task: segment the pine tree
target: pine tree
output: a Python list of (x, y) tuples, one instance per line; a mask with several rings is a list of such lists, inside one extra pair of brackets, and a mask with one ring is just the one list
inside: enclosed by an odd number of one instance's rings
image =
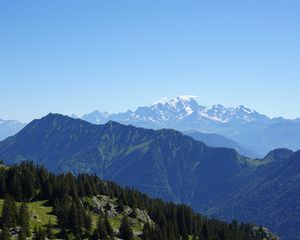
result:
[(36, 233), (35, 234), (34, 238), (32, 239), (37, 240), (45, 240), (46, 238), (46, 233), (44, 229), (40, 227), (39, 227)]
[(90, 234), (89, 233), (91, 232), (92, 228), (92, 215), (89, 213), (88, 212), (85, 216), (84, 225), (84, 229), (85, 227), (86, 233)]
[(99, 216), (97, 230), (100, 236), (100, 239), (102, 239), (106, 240), (107, 238), (107, 233), (105, 224), (102, 216), (100, 214)]
[(4, 227), (0, 236), (0, 240), (10, 240), (11, 239), (9, 231), (10, 230), (6, 227)]
[(57, 223), (58, 227), (61, 231), (62, 236), (64, 236), (67, 228), (68, 228), (68, 216), (70, 209), (71, 205), (70, 204), (70, 198), (65, 194), (64, 194), (62, 199), (61, 200), (57, 199), (55, 200), (54, 207), (55, 213), (57, 217)]
[(28, 207), (26, 203), (22, 202), (19, 213), (19, 224), (23, 232), (26, 236), (30, 236), (30, 219)]
[(203, 240), (201, 239), (205, 240), (209, 240), (210, 238), (208, 230), (208, 227), (206, 223), (205, 222), (201, 229), (200, 234), (200, 239)]
[(79, 217), (80, 213), (79, 210), (76, 206), (74, 202), (72, 202), (72, 203), (69, 214), (68, 222), (68, 226), (74, 234), (80, 233), (81, 231), (80, 220), (79, 222), (80, 215)]
[(46, 234), (48, 239), (54, 239), (55, 235), (54, 237), (53, 228), (50, 218), (46, 228)]
[(120, 229), (119, 227), (119, 232), (120, 238), (124, 239), (125, 240), (132, 240), (133, 238), (133, 231), (130, 225), (126, 216), (125, 215), (121, 222)]
[(100, 239), (100, 235), (98, 231), (98, 229), (95, 229), (91, 237), (92, 240), (96, 240)]
[(105, 224), (106, 231), (108, 235), (108, 236), (112, 237), (114, 236), (114, 232), (112, 227), (111, 226), (110, 222), (109, 221), (107, 212), (106, 212), (104, 220), (104, 226)]
[(142, 240), (150, 240), (152, 239), (152, 235), (153, 235), (151, 227), (149, 223), (145, 223), (147, 224), (144, 224), (143, 231), (141, 237)]
[(10, 228), (15, 227), (17, 222), (17, 216), (18, 214), (16, 204), (13, 198), (9, 195), (8, 194), (5, 198), (2, 211), (2, 219), (3, 227), (7, 227)]
[(21, 230), (19, 233), (18, 240), (26, 240), (26, 235), (22, 229)]

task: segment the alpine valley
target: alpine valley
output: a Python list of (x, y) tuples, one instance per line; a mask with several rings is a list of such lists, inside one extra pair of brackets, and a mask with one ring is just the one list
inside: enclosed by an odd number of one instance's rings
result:
[[(250, 158), (242, 155), (232, 148), (212, 147), (194, 139), (198, 135), (193, 132), (193, 138), (175, 130), (167, 129), (153, 130), (129, 125), (129, 123), (154, 128), (165, 126), (169, 128), (192, 129), (202, 130), (207, 129), (216, 130), (220, 133), (242, 140), (247, 132), (253, 139), (262, 134), (266, 134), (265, 139), (270, 139), (266, 145), (273, 146), (291, 137), (296, 137), (299, 132), (293, 130), (299, 128), (298, 120), (272, 119), (243, 107), (226, 109), (220, 105), (209, 108), (200, 106), (190, 97), (180, 97), (164, 103), (158, 103), (149, 107), (139, 108), (134, 112), (112, 115), (102, 114), (98, 116), (97, 124), (112, 118), (127, 125), (112, 121), (100, 125), (58, 114), (50, 114), (38, 120), (34, 120), (15, 135), (0, 142), (0, 158), (8, 165), (17, 164), (27, 159), (44, 166), (50, 171), (56, 173), (71, 172), (75, 174), (84, 173), (94, 174), (106, 180), (112, 180), (123, 186), (130, 186), (151, 196), (189, 205), (196, 211), (229, 221), (233, 219), (265, 226), (285, 240), (299, 239), (300, 211), (300, 153), (283, 148), (271, 151), (263, 158)], [(269, 138), (267, 131), (287, 137), (282, 139)], [(293, 134), (282, 131), (282, 127), (292, 130)], [(93, 114), (83, 117), (92, 121)], [(261, 147), (259, 142), (254, 141), (257, 146)]]

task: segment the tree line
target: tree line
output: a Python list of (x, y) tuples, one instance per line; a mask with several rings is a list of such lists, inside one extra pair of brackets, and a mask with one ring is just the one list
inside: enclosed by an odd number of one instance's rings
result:
[[(191, 237), (200, 240), (222, 240), (229, 239), (234, 240), (263, 239), (264, 235), (263, 231), (253, 231), (253, 224), (240, 224), (235, 221), (228, 223), (214, 219), (207, 218), (193, 211), (190, 207), (181, 204), (167, 203), (159, 199), (153, 199), (142, 193), (130, 188), (123, 188), (113, 182), (105, 181), (94, 175), (84, 174), (74, 175), (70, 173), (56, 174), (51, 173), (42, 166), (38, 166), (31, 162), (23, 162), (18, 165), (0, 168), (0, 198), (5, 199), (1, 221), (1, 239), (6, 239), (8, 230), (17, 226), (21, 228), (18, 238), (30, 236), (29, 225), (29, 216), (27, 203), (40, 200), (47, 200), (47, 204), (53, 207), (57, 220), (55, 228), (59, 229), (57, 236), (53, 236), (53, 224), (50, 223), (42, 228), (34, 230), (34, 239), (51, 239), (58, 237), (65, 239), (114, 239), (117, 233), (120, 238), (127, 240), (133, 239), (134, 233), (125, 213), (117, 232), (113, 230), (108, 220), (107, 212), (98, 213), (98, 219), (96, 229), (92, 227), (92, 210), (84, 204), (83, 198), (104, 195), (117, 199), (118, 207), (121, 213), (125, 205), (134, 209), (138, 208), (146, 211), (153, 222), (144, 224), (143, 232), (139, 237), (143, 240), (155, 239), (160, 240), (187, 240)], [(20, 209), (16, 207), (15, 201), (21, 202)]]

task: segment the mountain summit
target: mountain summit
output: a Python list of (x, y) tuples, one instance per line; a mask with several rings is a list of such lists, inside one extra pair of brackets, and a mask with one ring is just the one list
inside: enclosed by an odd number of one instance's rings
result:
[(199, 122), (203, 121), (215, 123), (226, 123), (234, 121), (238, 121), (251, 122), (268, 120), (268, 117), (248, 108), (241, 106), (234, 108), (227, 108), (219, 104), (208, 107), (200, 105), (198, 103), (195, 96), (185, 95), (187, 96), (179, 96), (171, 99), (165, 98), (152, 104), (151, 106), (139, 107), (134, 111), (127, 111), (126, 113), (112, 114), (110, 115), (104, 112), (95, 111), (89, 114), (84, 115), (81, 119), (97, 124), (102, 123), (108, 119), (116, 120), (125, 123), (144, 123), (148, 122), (148, 125), (159, 125), (164, 124), (167, 126), (171, 121), (174, 126), (174, 120), (177, 124), (188, 121), (193, 122)]
[(115, 114), (102, 113), (98, 111), (84, 115), (81, 119), (97, 124), (102, 124), (110, 120), (116, 121), (125, 124), (131, 124), (138, 127), (143, 127), (155, 129), (166, 128), (171, 128), (182, 131), (193, 130), (204, 133), (211, 133), (223, 136), (236, 142), (244, 148), (248, 149), (259, 157), (266, 155), (271, 150), (277, 148), (288, 148), (294, 150), (300, 149), (300, 120), (290, 120), (282, 118), (277, 118), (271, 119), (267, 116), (242, 105), (235, 107), (226, 107), (220, 104), (209, 106), (204, 106), (199, 104), (194, 96), (186, 96), (179, 96), (171, 99), (165, 98), (149, 106), (139, 107), (134, 111), (130, 110), (126, 112)]

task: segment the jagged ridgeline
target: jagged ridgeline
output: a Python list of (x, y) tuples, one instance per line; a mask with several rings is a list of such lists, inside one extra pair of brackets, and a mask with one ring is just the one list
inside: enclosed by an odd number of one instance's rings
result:
[(191, 208), (187, 206), (164, 202), (158, 199), (152, 199), (137, 191), (127, 188), (123, 188), (112, 182), (102, 180), (94, 175), (82, 174), (75, 176), (70, 173), (56, 175), (49, 172), (41, 166), (37, 166), (30, 162), (25, 162), (9, 167), (1, 165), (0, 172), (1, 220), (1, 239), (9, 239), (13, 235), (19, 239), (26, 239), (26, 236), (35, 239), (85, 239), (113, 239), (117, 238), (124, 239), (160, 239), (164, 240), (171, 239), (229, 239), (233, 240), (256, 239), (273, 239), (272, 235), (263, 229), (250, 224), (239, 224), (235, 221), (229, 224), (215, 219), (209, 219), (193, 212)]

